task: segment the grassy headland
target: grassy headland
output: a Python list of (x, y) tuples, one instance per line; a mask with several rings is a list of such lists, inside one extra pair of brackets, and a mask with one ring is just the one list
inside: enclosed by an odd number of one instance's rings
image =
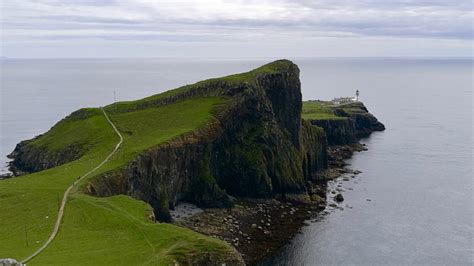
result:
[[(80, 190), (76, 190), (66, 207), (65, 216), (58, 236), (44, 252), (32, 260), (29, 264), (34, 265), (81, 263), (82, 259), (87, 259), (88, 263), (123, 264), (168, 264), (175, 260), (183, 259), (184, 254), (194, 254), (212, 251), (220, 251), (215, 254), (225, 254), (232, 251), (226, 243), (203, 236), (186, 229), (167, 224), (157, 224), (146, 218), (150, 213), (149, 205), (126, 196), (118, 196), (107, 198), (96, 198), (82, 194)], [(99, 164), (113, 148), (119, 140), (99, 109), (85, 109), (61, 121), (48, 132), (31, 143), (52, 151), (74, 145), (85, 148), (85, 154), (79, 159), (45, 171), (13, 178), (0, 182), (0, 212), (5, 219), (0, 219), (0, 231), (3, 241), (0, 241), (0, 257), (11, 257), (22, 259), (38, 248), (49, 236), (56, 218), (60, 199), (64, 191), (74, 180)], [(213, 118), (212, 112), (215, 107), (226, 102), (223, 98), (210, 97), (184, 100), (164, 106), (120, 113), (109, 113), (110, 117), (124, 137), (123, 145), (111, 160), (90, 177), (95, 178), (103, 172), (113, 170), (123, 166), (142, 151), (200, 127), (204, 125)]]
[(330, 103), (329, 102), (321, 101), (305, 101), (303, 102), (302, 111), (302, 118), (308, 120), (334, 120), (347, 119), (344, 117), (336, 116), (334, 112), (333, 108), (330, 107)]

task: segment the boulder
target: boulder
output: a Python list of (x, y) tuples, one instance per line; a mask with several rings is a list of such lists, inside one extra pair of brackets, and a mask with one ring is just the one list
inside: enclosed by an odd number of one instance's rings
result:
[(342, 194), (338, 193), (334, 198), (334, 199), (336, 202), (340, 202), (344, 201), (344, 198)]
[(14, 259), (10, 258), (3, 258), (5, 259), (0, 259), (0, 266), (22, 266), (26, 264), (23, 264)]

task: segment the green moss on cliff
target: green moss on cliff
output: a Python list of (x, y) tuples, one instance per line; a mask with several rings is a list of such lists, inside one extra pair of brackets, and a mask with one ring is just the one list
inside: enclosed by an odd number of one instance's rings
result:
[(204, 152), (202, 158), (200, 158), (197, 175), (192, 181), (192, 191), (189, 191), (183, 198), (184, 201), (188, 201), (199, 205), (205, 207), (231, 207), (232, 205), (225, 191), (220, 188), (217, 183), (215, 178), (212, 174), (210, 170), (210, 151), (208, 147)]
[(344, 117), (336, 116), (333, 109), (329, 106), (327, 102), (319, 101), (305, 101), (303, 102), (302, 111), (302, 117), (303, 119), (312, 120), (334, 120), (347, 119)]

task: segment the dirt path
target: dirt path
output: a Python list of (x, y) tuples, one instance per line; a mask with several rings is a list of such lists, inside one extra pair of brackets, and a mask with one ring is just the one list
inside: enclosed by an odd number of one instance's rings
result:
[(122, 136), (116, 127), (109, 118), (104, 109), (102, 107), (101, 109), (109, 124), (113, 127), (114, 131), (116, 132), (120, 139), (120, 140), (117, 144), (114, 149), (101, 163), (91, 170), (77, 179), (75, 182), (68, 187), (63, 196), (58, 214), (57, 219), (52, 232), (47, 241), (36, 251), (28, 257), (21, 261), (21, 263), (25, 264), (46, 249), (49, 245), (54, 239), (58, 233), (61, 223), (69, 194), (74, 187), (76, 185), (83, 179), (91, 174), (105, 164), (114, 155), (121, 145), (123, 141), (123, 137)]

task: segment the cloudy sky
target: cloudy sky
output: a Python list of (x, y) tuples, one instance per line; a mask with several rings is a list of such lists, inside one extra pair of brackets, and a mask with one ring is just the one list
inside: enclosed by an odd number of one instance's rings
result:
[(1, 52), (3, 56), (12, 57), (222, 57), (230, 58), (271, 57), (366, 56), (472, 56), (473, 20), (473, 2), (469, 0), (263, 0), (203, 0), (199, 1), (185, 0), (167, 1), (133, 0), (1, 0)]

